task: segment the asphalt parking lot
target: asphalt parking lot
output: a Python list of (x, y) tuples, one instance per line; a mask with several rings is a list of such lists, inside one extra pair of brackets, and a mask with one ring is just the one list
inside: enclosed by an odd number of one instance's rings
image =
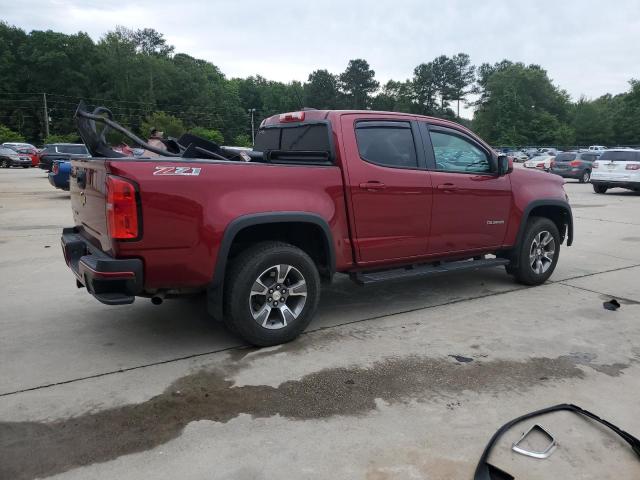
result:
[[(294, 343), (267, 349), (247, 348), (206, 316), (202, 298), (167, 300), (161, 307), (140, 299), (130, 306), (106, 307), (78, 289), (62, 258), (59, 242), (61, 228), (72, 224), (68, 193), (52, 189), (41, 170), (0, 169), (0, 286), (3, 293), (0, 311), (0, 479), (27, 479), (50, 476), (68, 479), (212, 478), (233, 479), (462, 479), (470, 478), (488, 438), (505, 422), (524, 413), (558, 403), (576, 403), (640, 437), (638, 401), (640, 365), (640, 195), (618, 189), (596, 196), (590, 186), (571, 181), (566, 185), (575, 217), (575, 245), (561, 250), (558, 268), (547, 284), (532, 288), (516, 285), (502, 268), (364, 288), (342, 277), (324, 290), (320, 311), (310, 330)], [(534, 460), (510, 452), (510, 445), (526, 427), (513, 428), (496, 447), (491, 462), (520, 479), (565, 478), (640, 478), (640, 464), (628, 446), (612, 434), (568, 413), (557, 413), (536, 420), (555, 434), (560, 446), (548, 460)], [(622, 305), (618, 312), (606, 311), (601, 304), (614, 296)]]

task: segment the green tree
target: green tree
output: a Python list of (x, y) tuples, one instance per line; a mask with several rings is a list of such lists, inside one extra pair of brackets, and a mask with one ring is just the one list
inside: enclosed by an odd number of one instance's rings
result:
[(569, 130), (560, 127), (568, 123), (570, 101), (567, 93), (554, 86), (543, 69), (536, 65), (525, 66), (524, 64), (503, 61), (493, 67), (482, 65), (479, 70), (479, 99), (473, 122), (474, 129), (484, 138), (492, 143), (502, 145), (537, 145), (554, 144), (558, 139), (569, 139)]
[(253, 147), (252, 143), (251, 138), (249, 135), (245, 134), (238, 134), (234, 139), (233, 146), (244, 147)]
[(344, 95), (347, 108), (358, 109), (365, 109), (370, 106), (371, 100), (371, 95), (379, 88), (379, 82), (375, 80), (375, 71), (371, 69), (367, 61), (363, 59), (350, 60), (345, 71), (339, 75), (340, 89)]
[(636, 145), (640, 144), (640, 80), (631, 79), (630, 82), (630, 91), (622, 98), (619, 112), (616, 116), (614, 126), (617, 142), (623, 145)]
[(24, 136), (16, 132), (1, 124), (0, 125), (0, 143), (7, 142), (24, 142), (25, 140)]
[(435, 82), (435, 76), (433, 64), (430, 62), (418, 65), (414, 70), (414, 75), (412, 81), (412, 87), (414, 92), (417, 105), (417, 113), (425, 115), (433, 115), (437, 107), (437, 86)]
[(214, 142), (220, 145), (224, 144), (224, 137), (220, 131), (213, 129), (209, 129), (201, 127), (193, 127), (188, 132), (192, 134)]
[(475, 67), (471, 63), (470, 55), (463, 53), (459, 53), (451, 58), (452, 65), (453, 67), (451, 84), (452, 92), (452, 99), (457, 100), (457, 117), (460, 118), (460, 102), (466, 98), (472, 91), (472, 87), (475, 81)]
[(178, 138), (187, 130), (181, 120), (164, 112), (154, 112), (146, 118), (141, 125), (141, 131), (143, 136), (148, 137), (154, 128), (164, 133), (165, 137), (173, 137)]
[(79, 134), (75, 132), (64, 134), (51, 134), (44, 138), (44, 144), (59, 143), (80, 143), (81, 141)]
[(337, 77), (326, 70), (316, 70), (310, 74), (307, 81), (304, 86), (304, 102), (305, 106), (320, 109), (335, 109), (338, 104), (338, 98), (339, 94), (338, 85), (338, 81)]

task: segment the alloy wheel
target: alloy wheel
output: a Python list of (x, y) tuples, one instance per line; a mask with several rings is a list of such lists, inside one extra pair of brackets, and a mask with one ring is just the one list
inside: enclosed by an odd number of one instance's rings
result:
[(582, 178), (584, 183), (588, 183), (590, 179), (590, 175), (589, 171), (585, 171)]
[(549, 269), (553, 262), (555, 254), (555, 241), (551, 233), (545, 230), (538, 233), (534, 238), (531, 245), (529, 255), (529, 260), (530, 266), (535, 273), (539, 275), (543, 274)]
[(296, 320), (302, 312), (306, 303), (307, 295), (307, 283), (300, 271), (291, 265), (280, 264), (271, 266), (260, 274), (254, 282), (249, 297), (249, 307), (254, 320), (261, 326), (268, 329), (280, 329), (285, 327)]

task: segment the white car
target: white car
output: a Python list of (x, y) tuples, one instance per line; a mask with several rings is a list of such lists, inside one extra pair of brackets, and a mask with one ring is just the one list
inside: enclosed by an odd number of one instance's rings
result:
[(524, 162), (523, 166), (527, 168), (536, 169), (547, 171), (549, 171), (551, 167), (551, 163), (555, 156), (542, 155), (544, 156), (536, 156), (531, 159)]
[(610, 188), (618, 187), (636, 191), (640, 191), (640, 150), (626, 149), (612, 149), (604, 151), (597, 161), (593, 162), (591, 177), (591, 182), (596, 193), (603, 194)]
[(605, 146), (597, 145), (593, 145), (588, 147), (588, 150), (592, 152), (602, 152), (606, 150), (606, 148)]

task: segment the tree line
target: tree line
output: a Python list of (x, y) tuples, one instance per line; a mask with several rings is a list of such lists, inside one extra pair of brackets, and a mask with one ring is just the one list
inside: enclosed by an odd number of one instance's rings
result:
[[(136, 30), (117, 27), (96, 41), (83, 32), (71, 35), (50, 31), (26, 31), (0, 22), (0, 141), (25, 139), (36, 143), (77, 140), (72, 116), (80, 98), (92, 105), (104, 105), (112, 110), (115, 120), (144, 137), (153, 126), (174, 137), (189, 131), (226, 144), (251, 145), (250, 109), (255, 109), (255, 125), (268, 116), (305, 107), (324, 109), (368, 109), (414, 113), (450, 119), (467, 125), (492, 144), (508, 146), (541, 145), (567, 146), (596, 144), (611, 145), (640, 145), (640, 81), (631, 79), (628, 92), (616, 95), (607, 94), (595, 99), (581, 98), (573, 102), (568, 93), (554, 84), (543, 67), (504, 60), (494, 64), (473, 65), (468, 54), (442, 55), (415, 67), (410, 78), (379, 83), (369, 63), (363, 59), (350, 60), (344, 71), (337, 74), (321, 69), (311, 72), (306, 82), (281, 82), (268, 80), (259, 75), (228, 79), (213, 63), (175, 51), (160, 32), (148, 28)], [(460, 106), (472, 107), (474, 113), (472, 121), (460, 117)], [(45, 100), (47, 104), (49, 136), (46, 138)]]

